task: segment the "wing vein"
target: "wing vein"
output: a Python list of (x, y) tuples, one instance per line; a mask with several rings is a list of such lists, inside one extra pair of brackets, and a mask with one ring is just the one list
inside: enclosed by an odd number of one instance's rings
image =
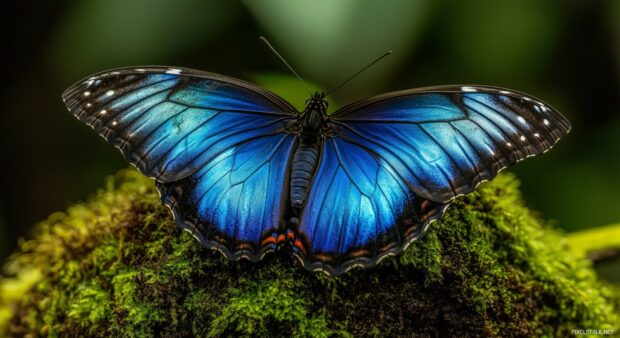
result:
[[(145, 136), (144, 136), (142, 140), (136, 144), (132, 146), (133, 150), (140, 148), (146, 141), (149, 138), (157, 131), (166, 123), (182, 114), (188, 110), (190, 108), (185, 108), (170, 116), (161, 122), (155, 127)], [(160, 140), (155, 144), (151, 146), (145, 155), (145, 157), (149, 153), (151, 149), (159, 144), (162, 140)]]
[[(430, 191), (429, 187), (423, 184), (423, 182), (420, 178), (401, 158), (387, 147), (374, 140), (373, 140), (344, 123), (339, 122), (335, 122), (350, 130), (351, 132), (355, 134), (374, 145), (393, 155), (409, 172), (420, 184), (425, 190)], [(366, 150), (367, 152), (372, 153), (372, 151), (367, 147), (353, 140), (344, 140), (342, 141), (352, 144), (356, 145)], [(398, 175), (411, 191), (414, 192), (414, 190), (404, 178), (395, 170)], [(384, 162), (389, 163), (389, 161), (379, 154), (375, 154), (380, 157)]]
[[(258, 127), (235, 131), (235, 132), (228, 134), (221, 138), (216, 139), (213, 143), (216, 143), (228, 138), (235, 136), (241, 133), (261, 128), (264, 128), (277, 123), (285, 118), (281, 118), (276, 120), (272, 121)], [(207, 147), (201, 151), (197, 152), (187, 163), (192, 163), (198, 158), (204, 154), (210, 147)], [(282, 133), (279, 131), (275, 132), (272, 132), (255, 137), (249, 138), (251, 140), (266, 136), (270, 136)], [(226, 132), (226, 129), (209, 136), (211, 138), (220, 135)], [(174, 158), (168, 160), (168, 164), (169, 163), (175, 160), (181, 154), (177, 154)], [(241, 141), (233, 145), (228, 146), (233, 147), (245, 141)], [(211, 157), (213, 158), (225, 150), (223, 150)], [(166, 171), (168, 165), (167, 163), (162, 172)]]
[[(478, 181), (481, 181), (483, 178), (477, 166), (476, 162), (470, 156), (461, 143), (460, 138), (457, 143), (459, 147), (463, 153), (467, 158), (477, 175)], [(476, 147), (476, 146), (472, 144), (471, 140), (466, 136), (456, 127), (450, 122), (450, 127), (458, 133), (473, 150), (482, 161), (484, 158), (480, 153)]]
[(335, 173), (331, 178), (328, 187), (329, 187), (325, 194), (324, 193), (322, 197), (321, 195), (321, 200), (320, 207), (318, 210), (322, 211), (321, 212), (314, 227), (312, 237), (310, 238), (316, 238), (316, 232), (319, 227), (318, 224), (321, 224), (320, 220), (324, 213), (322, 212), (326, 197), (331, 190), (333, 186), (333, 183), (337, 174), (338, 170), (337, 169)]
[[(127, 92), (122, 95), (112, 98), (100, 104), (95, 108), (90, 111), (94, 112), (98, 112), (102, 108), (110, 104), (111, 102), (116, 101), (127, 96), (133, 92), (145, 89), (146, 88), (156, 86), (165, 82), (170, 81), (177, 80), (174, 78), (159, 81), (145, 85)], [(147, 99), (157, 95), (168, 90), (171, 90), (171, 88), (165, 88), (161, 90), (150, 94), (129, 105), (123, 109), (118, 110), (113, 116), (109, 116), (111, 120), (119, 114), (131, 108)], [(117, 89), (122, 86), (120, 84), (119, 86), (109, 87), (104, 90), (112, 90)], [(81, 119), (81, 116), (83, 112), (87, 111), (84, 107), (77, 116)]]
[[(483, 114), (477, 111), (470, 107), (469, 108), (476, 114), (486, 120), (496, 128), (500, 133), (504, 135), (503, 139), (508, 140), (515, 145), (515, 146), (510, 148), (511, 153), (518, 159), (522, 157), (515, 151), (519, 148), (516, 147), (516, 143), (510, 136), (507, 132), (502, 129), (493, 121)], [(509, 157), (508, 160), (510, 160)]]
[[(526, 136), (526, 132), (522, 129), (521, 129), (520, 125), (513, 120), (508, 116), (507, 116), (500, 110), (486, 104), (478, 100), (472, 98), (468, 98), (470, 99), (475, 102), (476, 102), (481, 105), (484, 106), (493, 111), (499, 116), (500, 116), (508, 121), (516, 130), (520, 132), (522, 136)], [(534, 153), (531, 153), (528, 149), (527, 145), (523, 147), (525, 151), (529, 154), (534, 155)], [(517, 146), (518, 142), (514, 145)], [(509, 108), (512, 112), (513, 110)]]

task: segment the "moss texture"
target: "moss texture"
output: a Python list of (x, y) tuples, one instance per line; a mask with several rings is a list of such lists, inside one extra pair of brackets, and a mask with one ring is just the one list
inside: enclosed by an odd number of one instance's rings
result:
[(615, 225), (610, 225), (571, 233), (568, 237), (568, 243), (571, 250), (583, 255), (587, 254), (591, 256), (596, 256), (597, 253), (606, 252), (612, 253), (616, 252), (620, 252), (620, 224), (613, 224)]
[(571, 329), (618, 329), (620, 303), (617, 289), (598, 280), (589, 263), (581, 254), (573, 255), (568, 251), (563, 235), (542, 223), (523, 206), (515, 178), (507, 173), (482, 186), (476, 192), (455, 201), (441, 221), (434, 223), (428, 233), (400, 256), (387, 258), (374, 270), (354, 270), (338, 278), (307, 272), (286, 256), (273, 254), (258, 264), (246, 262), (231, 263), (223, 259), (219, 253), (204, 249), (188, 234), (177, 229), (168, 210), (160, 204), (153, 182), (133, 170), (124, 170), (108, 180), (106, 186), (87, 203), (70, 206), (66, 212), (53, 214), (38, 226), (34, 239), (21, 242), (20, 249), (6, 264), (0, 283), (0, 336), (98, 336), (102, 337), (269, 336), (325, 337), (338, 336), (568, 336)]

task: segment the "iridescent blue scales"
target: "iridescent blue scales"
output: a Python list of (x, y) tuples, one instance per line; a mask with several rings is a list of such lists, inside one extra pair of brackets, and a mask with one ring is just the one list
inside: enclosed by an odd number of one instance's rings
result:
[(308, 270), (320, 270), (336, 276), (355, 266), (372, 267), (386, 255), (397, 254), (422, 235), (432, 221), (438, 219), (454, 197), (472, 192), (479, 183), (493, 178), (499, 171), (520, 160), (546, 151), (571, 129), (568, 121), (554, 109), (537, 99), (514, 91), (482, 86), (443, 86), (394, 92), (352, 104), (328, 116), (323, 95), (314, 95), (303, 112), (298, 112), (287, 102), (267, 90), (236, 79), (195, 70), (165, 67), (122, 68), (94, 75), (70, 87), (62, 96), (72, 113), (121, 150), (126, 159), (142, 172), (155, 180), (164, 204), (170, 207), (179, 226), (193, 234), (204, 246), (217, 249), (230, 259), (246, 258), (256, 261), (272, 250), (290, 250)]

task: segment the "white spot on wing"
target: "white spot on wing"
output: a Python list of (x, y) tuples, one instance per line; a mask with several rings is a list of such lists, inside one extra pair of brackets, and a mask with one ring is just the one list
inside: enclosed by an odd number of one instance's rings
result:
[(138, 68), (134, 70), (137, 70), (135, 71), (141, 72), (145, 72), (146, 70), (142, 68)]
[(532, 134), (537, 138), (538, 138), (541, 136), (537, 133)]
[(175, 68), (171, 68), (167, 70), (166, 73), (171, 74), (179, 74), (183, 71), (180, 69)]
[(545, 120), (544, 118), (543, 123), (548, 126), (550, 123), (546, 118)]
[(82, 94), (87, 97), (91, 95), (91, 92), (90, 91), (86, 91)]
[(519, 122), (524, 123), (522, 124), (526, 124), (526, 120), (521, 116), (518, 116), (517, 118)]
[(522, 135), (521, 137), (520, 135), (520, 140), (524, 142), (526, 141), (526, 137)]
[(462, 86), (461, 89), (462, 91), (467, 92), (477, 92), (477, 89), (473, 87), (469, 86)]
[(502, 94), (507, 94), (505, 95), (511, 94), (511, 92), (506, 90), (500, 90), (501, 95)]
[(107, 96), (112, 96), (114, 94), (114, 90), (108, 90), (106, 93)]

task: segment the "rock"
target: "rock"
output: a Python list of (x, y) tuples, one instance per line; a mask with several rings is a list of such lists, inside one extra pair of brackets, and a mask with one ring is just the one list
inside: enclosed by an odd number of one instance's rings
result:
[(388, 258), (372, 270), (356, 269), (336, 278), (307, 271), (285, 255), (271, 254), (258, 264), (245, 261), (229, 262), (218, 253), (203, 248), (193, 237), (177, 228), (168, 209), (162, 206), (152, 181), (133, 170), (124, 170), (108, 179), (106, 186), (86, 203), (73, 205), (65, 212), (54, 214), (37, 226), (33, 239), (21, 241), (19, 250), (5, 264), (4, 275), (0, 279), (0, 336), (184, 337), (191, 336), (298, 336), (567, 336), (575, 329), (619, 330), (620, 294), (617, 287), (600, 282), (584, 254), (571, 254), (565, 243), (564, 235), (538, 219), (523, 205), (514, 176), (505, 173), (478, 188), (476, 192), (456, 200), (439, 222), (434, 223), (423, 238), (414, 243), (400, 256)]

